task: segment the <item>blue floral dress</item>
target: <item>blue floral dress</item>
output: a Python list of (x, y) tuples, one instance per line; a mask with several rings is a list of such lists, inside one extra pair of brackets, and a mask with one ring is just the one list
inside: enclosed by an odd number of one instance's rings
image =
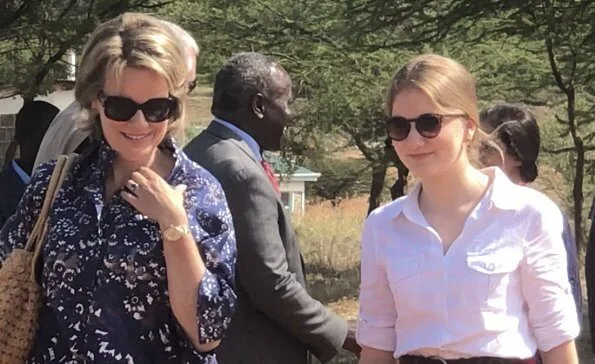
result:
[[(44, 302), (40, 316), (40, 323), (29, 363), (217, 363), (214, 353), (203, 353), (196, 351), (172, 313), (168, 297), (167, 275), (160, 230), (157, 223), (141, 215), (117, 193), (104, 204), (104, 187), (105, 173), (114, 161), (116, 153), (103, 141), (93, 152), (81, 157), (71, 170), (55, 201), (49, 216), (49, 227), (43, 251), (41, 280)], [(183, 184), (188, 186), (184, 197), (191, 230), (207, 270), (200, 284), (197, 300), (197, 313), (200, 343), (221, 339), (231, 320), (236, 304), (236, 296), (233, 290), (234, 268), (236, 260), (236, 247), (232, 221), (222, 188), (211, 174), (190, 160), (179, 148), (169, 136), (160, 146), (174, 155), (175, 165), (167, 181), (172, 185)], [(23, 247), (39, 213), (54, 165), (51, 161), (39, 167), (25, 193), (15, 214), (6, 223), (0, 233), (0, 262), (4, 260), (14, 247)]]

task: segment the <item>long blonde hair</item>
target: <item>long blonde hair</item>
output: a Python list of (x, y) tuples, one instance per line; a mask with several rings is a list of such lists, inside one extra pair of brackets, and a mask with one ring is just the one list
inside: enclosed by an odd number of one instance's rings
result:
[(455, 109), (465, 114), (479, 127), (479, 116), (476, 93), (475, 80), (469, 71), (458, 62), (450, 58), (434, 54), (424, 54), (414, 58), (398, 71), (393, 78), (386, 101), (386, 108), (389, 115), (392, 111), (392, 105), (396, 97), (402, 90), (414, 87), (422, 91), (439, 107), (445, 109)]
[(183, 129), (183, 124), (185, 112), (187, 67), (184, 47), (169, 27), (157, 18), (142, 13), (125, 13), (100, 25), (92, 34), (83, 51), (80, 63), (75, 86), (75, 98), (82, 108), (78, 120), (78, 127), (84, 130), (89, 131), (94, 139), (99, 139), (102, 135), (101, 127), (98, 121), (98, 116), (91, 108), (92, 102), (97, 99), (104, 86), (107, 77), (112, 76), (119, 80), (124, 69), (128, 67), (142, 68), (154, 71), (166, 79), (170, 95), (178, 100), (178, 112), (176, 116), (169, 120), (169, 133), (175, 133)]

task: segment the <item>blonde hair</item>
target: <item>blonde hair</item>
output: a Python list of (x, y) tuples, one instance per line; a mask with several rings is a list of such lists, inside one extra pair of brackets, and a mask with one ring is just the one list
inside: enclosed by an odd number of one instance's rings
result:
[(414, 58), (398, 71), (393, 78), (387, 99), (386, 107), (389, 115), (392, 111), (392, 105), (397, 95), (404, 89), (417, 88), (423, 92), (438, 106), (443, 109), (455, 109), (465, 114), (479, 127), (479, 116), (474, 78), (466, 68), (455, 60), (435, 54), (425, 54)]
[(83, 130), (91, 132), (91, 136), (95, 139), (101, 138), (102, 132), (98, 116), (91, 108), (92, 102), (98, 98), (107, 78), (113, 76), (119, 81), (124, 68), (130, 67), (147, 69), (155, 72), (165, 79), (171, 96), (178, 100), (178, 113), (169, 122), (168, 133), (178, 133), (182, 130), (185, 112), (187, 67), (184, 47), (169, 27), (157, 18), (145, 14), (135, 13), (125, 13), (100, 25), (92, 34), (83, 51), (80, 63), (75, 86), (75, 100), (81, 105), (81, 112), (77, 121), (78, 127)]
[(178, 25), (169, 21), (165, 20), (161, 20), (162, 23), (169, 27), (174, 34), (184, 45), (188, 52), (192, 54), (194, 57), (198, 57), (200, 53), (199, 47), (196, 41), (192, 36), (192, 35)]

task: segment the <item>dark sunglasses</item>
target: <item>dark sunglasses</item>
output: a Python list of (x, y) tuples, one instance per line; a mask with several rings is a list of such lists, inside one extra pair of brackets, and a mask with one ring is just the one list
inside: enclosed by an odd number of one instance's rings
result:
[(109, 118), (115, 121), (124, 122), (128, 121), (135, 115), (138, 110), (142, 111), (146, 121), (155, 123), (167, 120), (176, 116), (178, 112), (178, 103), (176, 99), (172, 97), (166, 98), (157, 98), (149, 99), (141, 105), (129, 98), (120, 96), (108, 96), (101, 92), (99, 96), (103, 106), (105, 115)]
[(446, 117), (467, 117), (467, 114), (423, 114), (416, 118), (410, 119), (398, 116), (394, 116), (387, 119), (386, 125), (388, 134), (391, 139), (397, 141), (405, 140), (409, 135), (411, 128), (411, 123), (414, 123), (418, 133), (425, 138), (435, 138), (439, 134), (441, 129), (442, 119)]

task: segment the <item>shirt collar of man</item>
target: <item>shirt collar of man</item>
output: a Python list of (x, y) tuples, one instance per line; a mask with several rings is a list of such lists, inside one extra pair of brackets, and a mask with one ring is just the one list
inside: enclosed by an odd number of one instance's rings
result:
[(230, 122), (217, 117), (213, 117), (215, 121), (223, 125), (238, 135), (248, 146), (255, 156), (260, 163), (263, 159), (261, 152), (261, 148), (254, 138), (247, 133)]
[(30, 183), (31, 177), (28, 173), (23, 170), (16, 160), (13, 160), (11, 164), (15, 172), (26, 185)]
[[(470, 217), (475, 218), (479, 217), (488, 210), (493, 207), (503, 210), (515, 210), (520, 208), (523, 200), (522, 192), (526, 187), (518, 186), (509, 180), (502, 170), (496, 167), (492, 167), (481, 170), (491, 178), (492, 182), (487, 192), (472, 212)], [(411, 221), (423, 226), (428, 225), (419, 206), (419, 195), (421, 188), (421, 184), (417, 183), (411, 189), (406, 196), (396, 201), (390, 207), (392, 216), (396, 218), (402, 215)]]

